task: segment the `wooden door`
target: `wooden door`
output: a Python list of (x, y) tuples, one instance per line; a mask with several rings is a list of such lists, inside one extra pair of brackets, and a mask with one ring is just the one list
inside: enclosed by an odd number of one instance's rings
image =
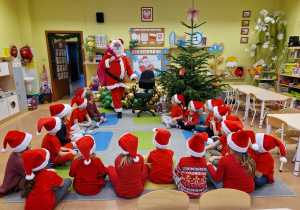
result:
[(67, 57), (66, 48), (66, 44), (65, 40), (58, 40), (54, 39), (54, 47), (56, 60), (57, 70), (57, 78), (54, 78), (54, 84), (56, 87), (56, 93), (58, 97), (58, 99), (62, 99), (65, 95), (70, 95), (69, 78), (68, 70)]

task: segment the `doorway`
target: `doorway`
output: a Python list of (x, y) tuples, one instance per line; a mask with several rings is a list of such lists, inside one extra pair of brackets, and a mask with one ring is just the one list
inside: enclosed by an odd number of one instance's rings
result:
[(82, 47), (83, 40), (83, 36), (82, 31), (46, 31), (46, 37), (50, 70), (51, 83), (53, 92), (53, 101), (57, 101), (61, 99), (68, 99), (74, 95), (77, 89), (81, 89), (86, 86), (86, 82), (85, 65), (83, 65), (84, 52)]

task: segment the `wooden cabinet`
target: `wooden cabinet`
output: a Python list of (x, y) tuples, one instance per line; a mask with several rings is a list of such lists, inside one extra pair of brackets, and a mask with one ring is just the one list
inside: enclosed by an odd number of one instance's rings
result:
[(9, 75), (9, 70), (8, 63), (6, 62), (2, 62), (4, 63), (0, 63), (0, 76), (5, 76)]

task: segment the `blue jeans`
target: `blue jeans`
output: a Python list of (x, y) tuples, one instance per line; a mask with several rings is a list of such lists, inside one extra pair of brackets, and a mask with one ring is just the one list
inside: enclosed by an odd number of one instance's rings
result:
[(269, 178), (267, 176), (263, 175), (261, 176), (263, 177), (257, 178), (259, 177), (254, 177), (255, 187), (256, 188), (257, 188), (261, 187), (269, 182)]
[[(97, 117), (92, 117), (91, 119), (96, 122), (100, 122), (99, 121)], [(102, 116), (105, 118), (106, 114), (105, 112), (102, 112), (101, 115)]]
[[(217, 182), (213, 179), (208, 170), (207, 171), (207, 176), (214, 186), (218, 189), (223, 187), (223, 179), (219, 182)], [(217, 166), (216, 168), (213, 164), (214, 169), (217, 170)]]
[(205, 127), (206, 123), (205, 121), (200, 115), (199, 117), (199, 121), (198, 119), (199, 125), (204, 125)]

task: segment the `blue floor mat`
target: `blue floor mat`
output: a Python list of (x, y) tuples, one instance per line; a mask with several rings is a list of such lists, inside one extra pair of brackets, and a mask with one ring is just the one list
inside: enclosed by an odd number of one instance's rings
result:
[(118, 119), (117, 114), (106, 114), (107, 122), (101, 123), (100, 126), (106, 126), (113, 125), (117, 125), (119, 117)]
[[(190, 138), (195, 135), (194, 133), (190, 131), (184, 131), (186, 130), (182, 131), (182, 133), (184, 136), (186, 140), (186, 141)], [(205, 146), (207, 146), (207, 142), (205, 142)]]
[(108, 149), (109, 145), (113, 135), (113, 132), (104, 131), (106, 132), (104, 132), (100, 131), (92, 135), (94, 137), (96, 145), (96, 147), (95, 151), (102, 151)]

